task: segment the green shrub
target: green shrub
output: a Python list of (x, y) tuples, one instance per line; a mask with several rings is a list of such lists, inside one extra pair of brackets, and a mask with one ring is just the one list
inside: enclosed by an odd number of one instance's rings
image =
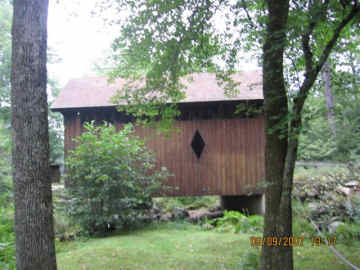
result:
[[(13, 220), (9, 216), (8, 209), (2, 208), (0, 206), (0, 269), (15, 269), (15, 242), (14, 233)], [(1, 204), (1, 199), (0, 202)]]
[(0, 119), (0, 269), (15, 269), (15, 246), (14, 231), (12, 215), (13, 211), (12, 200), (13, 194), (12, 190), (11, 171), (11, 139), (10, 132), (9, 128), (5, 128), (4, 120)]
[(227, 232), (231, 232), (238, 233), (240, 232), (245, 233), (249, 233), (262, 232), (264, 223), (264, 220), (262, 216), (255, 215), (251, 216), (247, 216), (239, 212), (235, 211), (225, 211), (224, 216), (210, 221), (211, 224), (216, 226), (216, 231)]
[(68, 179), (71, 183), (68, 189), (71, 200), (67, 205), (67, 213), (79, 223), (83, 230), (90, 234), (97, 232), (104, 232), (137, 222), (140, 214), (151, 206), (151, 196), (160, 190), (162, 181), (168, 176), (167, 169), (155, 170), (155, 162), (154, 155), (144, 146), (144, 142), (133, 135), (132, 125), (127, 125), (121, 130), (117, 132), (115, 127), (106, 123), (102, 126), (96, 126), (92, 123), (86, 123), (85, 127), (87, 131), (76, 139), (77, 147), (70, 154), (67, 160)]
[(356, 241), (360, 240), (360, 222), (346, 222), (339, 225), (336, 230), (336, 237), (346, 244), (350, 244)]
[(3, 127), (4, 124), (0, 117), (0, 201), (1, 205), (5, 205), (11, 201), (12, 195), (12, 189), (11, 168), (11, 137), (9, 129)]
[(185, 196), (181, 197), (163, 197), (155, 198), (154, 200), (157, 205), (166, 211), (172, 212), (171, 211), (175, 208), (184, 208), (190, 210), (198, 209), (203, 208), (214, 208), (218, 206), (220, 206), (220, 201), (219, 196)]

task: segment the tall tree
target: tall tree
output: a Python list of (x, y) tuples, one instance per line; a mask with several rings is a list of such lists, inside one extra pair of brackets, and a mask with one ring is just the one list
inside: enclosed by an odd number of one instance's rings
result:
[(329, 123), (334, 139), (336, 138), (336, 128), (335, 119), (334, 102), (333, 91), (331, 85), (331, 68), (330, 63), (328, 60), (324, 65), (321, 73), (324, 86), (326, 102), (328, 113), (328, 119)]
[[(332, 27), (332, 32), (323, 42), (323, 46), (321, 51), (316, 52), (317, 47), (312, 43), (316, 38), (317, 27), (321, 27), (321, 21), (328, 18), (332, 5), (336, 4), (329, 1), (309, 1), (303, 6), (298, 6), (300, 12), (306, 12), (306, 22), (303, 33), (299, 33), (301, 42), (301, 52), (304, 63), (304, 79), (292, 97), (292, 110), (290, 116), (285, 108), (288, 104), (280, 101), (287, 99), (288, 93), (281, 90), (286, 89), (283, 77), (283, 60), (285, 45), (285, 35), (287, 31), (286, 19), (289, 13), (289, 1), (285, 0), (281, 5), (280, 1), (268, 0), (267, 2), (269, 11), (265, 43), (263, 49), (263, 73), (264, 83), (263, 88), (265, 101), (266, 129), (265, 170), (267, 184), (266, 195), (266, 210), (264, 232), (264, 237), (292, 237), (292, 219), (291, 196), (295, 164), (299, 142), (298, 138), (302, 127), (302, 110), (307, 97), (319, 73), (339, 38), (342, 31), (360, 12), (360, 5), (357, 1), (342, 3), (335, 12), (341, 10), (342, 15), (337, 15), (336, 21)], [(293, 269), (293, 256), (291, 247), (285, 247), (275, 248), (264, 245), (262, 255), (262, 269), (280, 269), (278, 268)], [(278, 110), (280, 105), (282, 109)]]
[[(355, 17), (359, 18), (360, 8), (359, 1), (311, 0), (298, 1), (280, 0), (233, 1), (221, 0), (214, 1), (204, 0), (160, 1), (132, 0), (114, 0), (115, 8), (126, 8), (130, 15), (121, 22), (121, 34), (114, 44), (119, 65), (112, 75), (138, 79), (140, 74), (146, 74), (146, 86), (138, 91), (131, 89), (122, 96), (131, 102), (155, 104), (154, 97), (160, 96), (164, 100), (181, 100), (179, 77), (195, 71), (214, 70), (227, 81), (226, 88), (230, 89), (233, 85), (228, 75), (236, 70), (236, 63), (240, 61), (240, 49), (263, 48), (260, 60), (263, 68), (263, 79), (264, 105), (266, 124), (265, 172), (266, 178), (266, 208), (264, 237), (292, 237), (292, 221), (291, 194), (294, 170), (298, 147), (298, 138), (302, 126), (301, 115), (305, 101), (321, 69), (344, 29), (353, 25)], [(262, 252), (262, 269), (293, 269), (292, 247), (264, 246)], [(223, 66), (218, 65), (219, 59), (223, 60)], [(156, 91), (160, 91), (160, 95), (152, 95)]]
[(51, 183), (49, 176), (49, 149), (47, 95), (46, 91), (47, 79), (46, 61), (47, 57), (47, 22), (48, 0), (14, 0), (14, 5), (12, 32), (11, 106), (12, 116), (13, 140), (12, 155), (15, 207), (16, 268), (20, 270), (42, 269), (51, 270), (57, 268), (54, 241), (53, 217)]
[[(289, 9), (289, 0), (284, 0), (280, 1), (274, 0), (268, 0), (268, 20), (266, 30), (266, 35), (263, 50), (263, 84), (265, 120), (265, 177), (267, 184), (265, 196), (266, 202), (266, 209), (264, 221), (264, 237), (277, 237), (292, 236), (291, 189), (288, 195), (284, 196), (284, 191), (287, 191), (292, 186), (286, 186), (283, 180), (284, 171), (286, 166), (285, 162), (288, 146), (288, 135), (284, 120), (288, 114), (288, 109), (287, 90), (285, 86), (283, 61), (286, 42), (286, 32)], [(293, 269), (293, 256), (291, 247), (283, 247), (279, 249), (275, 249), (269, 245), (264, 245), (262, 255), (262, 269), (279, 269), (280, 264), (285, 269)]]

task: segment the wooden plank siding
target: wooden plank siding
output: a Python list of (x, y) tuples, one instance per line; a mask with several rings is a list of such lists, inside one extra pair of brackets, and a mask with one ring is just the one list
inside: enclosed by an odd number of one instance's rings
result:
[[(258, 183), (264, 180), (264, 118), (261, 114), (247, 118), (243, 116), (231, 117), (204, 117), (204, 114), (189, 115), (190, 108), (185, 117), (175, 122), (175, 128), (179, 131), (172, 131), (170, 137), (161, 136), (154, 130), (148, 128), (136, 127), (135, 133), (146, 140), (146, 145), (155, 152), (157, 159), (157, 167), (165, 166), (174, 176), (169, 177), (167, 185), (178, 188), (170, 191), (165, 195), (174, 196), (217, 195), (239, 195), (251, 192), (262, 192), (258, 187)], [(74, 110), (63, 112), (65, 127), (65, 154), (76, 146), (72, 139), (81, 134), (84, 130), (82, 126), (85, 121), (96, 120), (99, 124), (104, 120), (110, 121), (120, 129), (123, 123), (132, 120), (119, 114), (114, 110), (89, 109), (78, 112)], [(200, 158), (196, 156), (191, 146), (192, 139), (197, 129), (205, 142), (205, 146)]]

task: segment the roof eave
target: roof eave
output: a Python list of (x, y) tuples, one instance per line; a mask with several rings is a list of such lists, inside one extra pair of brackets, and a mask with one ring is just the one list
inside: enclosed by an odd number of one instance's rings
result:
[[(75, 107), (53, 107), (49, 109), (54, 112), (60, 112), (68, 110), (72, 110), (91, 109), (113, 108), (118, 106), (122, 106), (121, 104), (119, 105), (103, 105), (95, 106)], [(187, 101), (179, 102), (179, 104), (185, 104), (204, 103), (225, 102), (239, 101), (261, 101), (265, 100), (262, 98), (242, 99), (238, 99), (232, 98), (234, 99), (219, 100), (221, 99), (207, 100), (203, 100)]]

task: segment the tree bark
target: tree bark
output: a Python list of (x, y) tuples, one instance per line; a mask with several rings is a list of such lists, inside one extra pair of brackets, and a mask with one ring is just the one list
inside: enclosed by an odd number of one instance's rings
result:
[(336, 132), (335, 117), (334, 108), (333, 93), (331, 85), (331, 73), (330, 64), (329, 61), (325, 62), (321, 72), (323, 83), (324, 81), (325, 95), (328, 113), (328, 119), (331, 131), (334, 138), (336, 138)]
[(354, 56), (354, 53), (350, 52), (350, 65), (353, 77), (352, 84), (352, 86), (354, 90), (354, 92), (357, 92), (359, 89), (359, 85), (358, 81), (360, 81), (357, 79), (359, 75), (357, 71), (356, 64), (356, 56)]
[[(266, 189), (265, 193), (266, 199), (266, 210), (264, 223), (264, 238), (271, 237), (281, 237), (284, 232), (291, 231), (291, 220), (286, 219), (285, 225), (281, 223), (284, 226), (290, 226), (290, 229), (285, 227), (281, 231), (279, 227), (280, 205), (282, 196), (284, 167), (285, 159), (288, 145), (287, 141), (288, 128), (287, 124), (288, 110), (288, 104), (283, 72), (283, 58), (286, 35), (286, 28), (289, 9), (289, 0), (268, 0), (267, 3), (269, 12), (266, 33), (267, 33), (263, 49), (263, 85), (264, 101), (266, 142), (265, 147), (265, 169)], [(279, 269), (280, 264), (282, 269), (293, 269), (292, 248), (287, 246), (283, 248), (264, 245), (262, 251), (261, 263), (262, 269)]]
[(13, 0), (14, 7), (12, 33), (12, 68), (11, 79), (12, 89), (11, 93), (13, 140), (12, 154), (15, 201), (15, 229), (16, 251), (16, 269), (21, 270), (52, 270), (57, 268), (55, 251), (54, 238), (52, 199), (51, 184), (49, 176), (49, 151), (47, 93), (46, 94), (47, 76), (46, 64), (47, 58), (47, 22), (48, 0)]

